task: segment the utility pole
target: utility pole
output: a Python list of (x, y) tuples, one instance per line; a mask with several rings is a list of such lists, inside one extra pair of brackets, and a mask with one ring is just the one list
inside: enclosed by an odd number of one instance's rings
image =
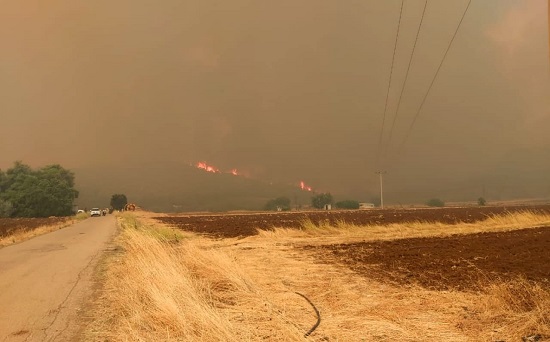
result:
[(374, 172), (379, 175), (380, 183), (380, 205), (382, 209), (384, 208), (383, 195), (383, 174), (386, 174), (386, 171), (376, 171), (378, 172)]

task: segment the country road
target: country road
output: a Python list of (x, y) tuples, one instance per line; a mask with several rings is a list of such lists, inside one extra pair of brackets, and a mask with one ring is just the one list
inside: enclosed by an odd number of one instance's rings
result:
[(116, 232), (116, 221), (113, 215), (103, 217), (89, 218), (66, 228), (43, 235), (21, 243), (0, 249), (0, 341), (73, 341), (80, 327), (83, 303), (92, 292), (92, 273), (101, 255)]

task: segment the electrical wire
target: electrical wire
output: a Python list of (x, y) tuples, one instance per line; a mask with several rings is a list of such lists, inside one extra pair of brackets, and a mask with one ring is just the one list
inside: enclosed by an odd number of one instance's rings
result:
[(428, 97), (438, 75), (444, 62), (453, 43), (461, 26), (471, 4), (472, 0), (469, 1), (464, 11), (455, 31), (448, 46), (442, 59), (432, 80), (428, 89), (421, 103), (405, 136), (402, 142), (399, 146), (398, 151), (401, 152), (408, 139), (413, 128), (426, 101), (427, 97)]
[(380, 160), (382, 144), (384, 130), (387, 110), (388, 105), (389, 95), (391, 87), (393, 72), (395, 59), (400, 30), (402, 18), (403, 9), (404, 5), (404, 0), (402, 0), (401, 3), (399, 18), (396, 35), (390, 72), (388, 85), (383, 116), (381, 129), (378, 144), (377, 161), (376, 165), (380, 166)]
[(424, 19), (428, 3), (428, 0), (426, 0), (425, 3), (419, 25), (417, 31), (413, 47), (407, 68), (404, 81), (402, 86), (398, 100), (397, 107), (391, 127), (389, 133), (389, 137), (386, 146), (385, 154), (387, 155), (387, 152), (390, 147), (393, 133), (399, 112), (403, 94), (406, 86), (414, 55)]

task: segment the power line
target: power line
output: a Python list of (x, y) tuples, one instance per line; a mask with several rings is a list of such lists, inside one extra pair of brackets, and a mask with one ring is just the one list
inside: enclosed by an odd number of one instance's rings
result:
[(402, 0), (401, 5), (398, 24), (396, 36), (393, 53), (392, 61), (390, 71), (389, 79), (385, 104), (382, 123), (379, 140), (378, 146), (377, 159), (377, 165), (380, 165), (380, 160), (382, 141), (385, 123), (387, 109), (388, 105), (389, 95), (391, 87), (392, 79), (393, 72), (397, 46), (400, 30), (401, 23), (404, 4), (404, 0)]
[(401, 151), (409, 137), (412, 130), (431, 90), (440, 71), (443, 64), (454, 41), (461, 26), (470, 6), (472, 0), (469, 1), (458, 24), (456, 29), (447, 48), (443, 57), (431, 82), (429, 87), (422, 101), (420, 106), (417, 111), (402, 143), (399, 146), (398, 151)]
[(386, 155), (391, 143), (392, 137), (396, 122), (398, 116), (402, 98), (407, 82), (413, 59), (419, 36), (422, 26), (427, 8), (428, 0), (426, 0), (425, 3), (419, 25), (417, 31), (413, 47), (411, 54), (406, 72), (405, 78), (402, 86), (398, 100), (397, 107), (392, 124), (391, 128), (390, 128), (388, 141), (386, 145)]

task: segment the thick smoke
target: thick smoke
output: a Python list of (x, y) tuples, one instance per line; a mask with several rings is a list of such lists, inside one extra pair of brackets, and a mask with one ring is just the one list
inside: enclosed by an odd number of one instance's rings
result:
[[(123, 180), (126, 172), (138, 173), (157, 165), (167, 166), (156, 170), (169, 182), (178, 182), (179, 167), (206, 160), (222, 169), (238, 169), (254, 179), (291, 185), (303, 180), (319, 191), (330, 191), (338, 196), (368, 200), (377, 194), (378, 144), (399, 12), (400, 1), (291, 1), (261, 2), (244, 0), (187, 2), (175, 1), (61, 1), (45, 6), (39, 1), (4, 1), (0, 15), (0, 124), (0, 168), (7, 168), (17, 159), (34, 166), (55, 163), (77, 170), (77, 182), (95, 182), (90, 173)], [(475, 199), (484, 192), (489, 199), (547, 196), (550, 140), (545, 133), (550, 124), (545, 0), (473, 2), (430, 94), (402, 150), (397, 148), (403, 140), (468, 1), (430, 2), (391, 141), (385, 156), (387, 203), (419, 202), (436, 195), (447, 200)], [(392, 122), (424, 1), (406, 1), (397, 49), (386, 122)], [(96, 184), (81, 184), (84, 189), (92, 189)], [(159, 181), (158, 187), (171, 187)]]

